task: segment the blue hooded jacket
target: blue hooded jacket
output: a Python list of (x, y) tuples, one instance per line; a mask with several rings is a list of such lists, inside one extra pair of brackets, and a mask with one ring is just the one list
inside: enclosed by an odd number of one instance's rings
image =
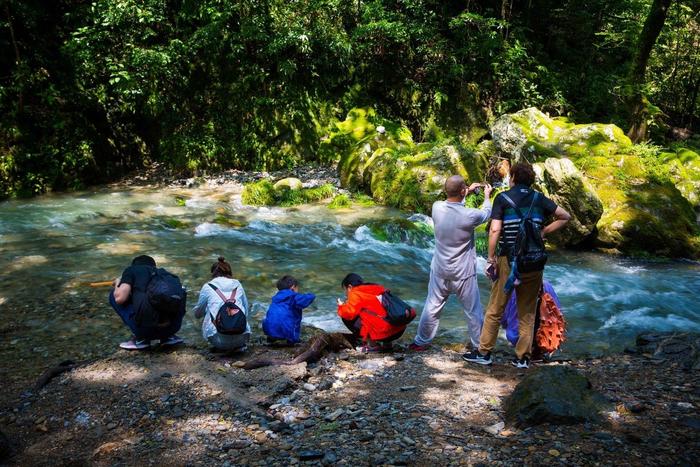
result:
[(266, 316), (262, 323), (264, 333), (268, 336), (277, 339), (285, 339), (290, 343), (296, 343), (300, 341), (302, 313), (303, 308), (307, 307), (315, 300), (315, 295), (311, 293), (305, 294), (300, 294), (295, 292), (290, 289), (279, 290), (272, 298), (272, 302), (267, 311)]

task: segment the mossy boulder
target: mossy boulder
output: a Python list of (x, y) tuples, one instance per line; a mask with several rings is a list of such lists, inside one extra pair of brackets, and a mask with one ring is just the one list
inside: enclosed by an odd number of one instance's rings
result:
[(506, 421), (520, 427), (527, 427), (545, 423), (558, 424), (575, 424), (588, 421), (595, 422), (601, 420), (600, 413), (608, 404), (603, 396), (592, 389), (592, 385), (584, 375), (576, 369), (566, 366), (540, 366), (531, 371), (516, 387), (513, 392), (505, 401), (505, 411)]
[[(493, 140), (497, 150), (507, 155), (513, 160), (525, 159), (534, 162), (540, 178), (540, 187), (561, 206), (570, 211), (574, 218), (562, 232), (551, 239), (568, 246), (590, 238), (599, 248), (630, 254), (698, 258), (700, 254), (697, 219), (693, 209), (700, 198), (700, 157), (691, 150), (678, 149), (673, 152), (659, 152), (658, 148), (648, 145), (633, 145), (620, 128), (610, 124), (575, 124), (564, 118), (552, 118), (532, 108), (500, 117), (492, 127)], [(592, 223), (600, 211), (596, 198), (601, 202), (603, 211), (596, 224)], [(580, 174), (573, 171), (571, 161)]]
[[(456, 174), (462, 175), (468, 180), (479, 180), (483, 178), (488, 162), (487, 156), (456, 145), (447, 144), (439, 145), (422, 144), (407, 148), (398, 148), (382, 147), (375, 150), (358, 169), (354, 177), (356, 185), (370, 193), (377, 202), (404, 210), (418, 212), (429, 212), (433, 202), (441, 198), (445, 180), (450, 176)], [(341, 167), (341, 181), (345, 178)]]
[(583, 242), (595, 232), (596, 226), (603, 213), (603, 205), (591, 184), (568, 158), (548, 158), (542, 163), (534, 164), (538, 186), (546, 195), (572, 215), (571, 219), (564, 228), (551, 236), (549, 240), (557, 244), (565, 246), (574, 246)]
[(620, 128), (612, 124), (575, 124), (562, 117), (552, 118), (535, 108), (528, 108), (512, 114), (506, 114), (497, 119), (491, 128), (491, 133), (496, 150), (511, 156), (515, 162), (523, 158), (531, 162), (564, 155), (576, 160), (581, 155), (597, 155), (604, 156), (628, 151), (633, 144)]
[[(365, 164), (375, 151), (381, 148), (400, 149), (413, 146), (412, 133), (405, 127), (377, 116), (376, 111), (371, 108), (355, 108), (350, 111), (345, 120), (332, 124), (327, 136), (321, 142), (320, 151), (329, 159), (339, 158), (338, 168), (342, 186), (348, 188), (356, 190), (362, 187), (362, 170)], [(376, 131), (378, 127), (383, 127), (383, 132)]]
[(695, 207), (700, 207), (700, 155), (696, 152), (687, 148), (679, 148), (672, 152), (660, 152), (659, 159), (667, 172), (668, 176), (675, 184), (678, 189), (689, 202)]
[(288, 177), (275, 182), (273, 186), (277, 190), (283, 190), (288, 189), (297, 190), (302, 189), (303, 185), (300, 179), (292, 177)]
[(430, 218), (421, 215), (409, 218), (396, 218), (377, 220), (369, 222), (367, 226), (373, 238), (382, 241), (392, 243), (402, 243), (423, 248), (429, 247), (433, 243), (434, 231)]
[(598, 232), (596, 243), (599, 247), (615, 249), (627, 254), (640, 255), (651, 254), (656, 256), (700, 258), (700, 239), (698, 235), (693, 208), (672, 183), (660, 183), (649, 181), (638, 183), (620, 183), (597, 190), (606, 209), (597, 226)]

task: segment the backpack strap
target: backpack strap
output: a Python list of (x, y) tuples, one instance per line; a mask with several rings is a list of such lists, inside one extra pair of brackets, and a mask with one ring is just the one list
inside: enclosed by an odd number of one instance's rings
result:
[(501, 194), (508, 204), (514, 209), (521, 220), (521, 222), (529, 218), (535, 203), (538, 198), (539, 192), (533, 190), (533, 198), (527, 213), (526, 215), (523, 214), (520, 208), (516, 205), (514, 201), (504, 193)]
[[(208, 283), (208, 284), (218, 295), (222, 300), (224, 302), (228, 301), (227, 300), (227, 299), (223, 293), (215, 286), (211, 283)], [(235, 293), (236, 289), (234, 289), (234, 296), (235, 298)]]

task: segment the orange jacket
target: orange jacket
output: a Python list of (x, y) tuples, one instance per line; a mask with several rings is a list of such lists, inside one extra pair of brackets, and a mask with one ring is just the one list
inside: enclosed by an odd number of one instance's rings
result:
[(338, 315), (342, 318), (348, 320), (353, 320), (359, 316), (361, 320), (360, 335), (363, 339), (369, 339), (377, 341), (385, 339), (398, 333), (404, 330), (406, 326), (396, 326), (392, 325), (382, 318), (386, 316), (386, 311), (382, 305), (378, 297), (386, 290), (383, 286), (375, 284), (363, 284), (349, 289), (347, 302), (338, 306)]

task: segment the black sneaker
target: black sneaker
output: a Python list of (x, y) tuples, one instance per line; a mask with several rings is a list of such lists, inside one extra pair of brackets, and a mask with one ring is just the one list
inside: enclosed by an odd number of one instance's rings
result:
[(512, 365), (517, 368), (520, 368), (525, 369), (529, 368), (530, 360), (528, 357), (523, 357), (522, 359), (518, 359), (517, 357), (511, 361), (511, 365)]
[(465, 353), (462, 357), (465, 361), (478, 364), (485, 365), (491, 365), (493, 362), (490, 351), (486, 354), (482, 354), (477, 350), (472, 350), (472, 351)]

